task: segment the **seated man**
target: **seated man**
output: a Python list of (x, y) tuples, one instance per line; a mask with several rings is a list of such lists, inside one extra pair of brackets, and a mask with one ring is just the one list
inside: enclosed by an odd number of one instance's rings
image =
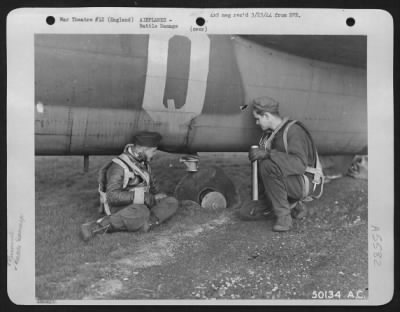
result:
[(161, 135), (154, 132), (141, 132), (136, 135), (134, 139), (134, 144), (128, 144), (121, 155), (113, 160), (102, 168), (99, 173), (99, 191), (106, 215), (96, 221), (86, 223), (81, 226), (81, 234), (84, 241), (87, 241), (98, 233), (121, 231), (142, 231), (147, 232), (153, 227), (170, 218), (178, 209), (178, 201), (173, 197), (169, 197), (163, 193), (159, 193), (154, 178), (152, 177), (151, 170), (149, 163), (157, 149), (158, 145), (161, 140)]
[(309, 199), (312, 194), (317, 191), (317, 185), (321, 195), (322, 191), (323, 176), (316, 149), (311, 136), (305, 126), (296, 121), (290, 121), (286, 118), (282, 118), (279, 113), (279, 103), (267, 96), (254, 100), (253, 107), (253, 115), (257, 123), (263, 131), (263, 135), (260, 140), (258, 148), (251, 149), (249, 153), (250, 161), (258, 160), (258, 174), (261, 179), (260, 183), (264, 189), (258, 202), (254, 202), (240, 210), (240, 214), (244, 217), (256, 214), (259, 216), (263, 214), (260, 210), (260, 205), (269, 205), (265, 209), (271, 208), (277, 218), (273, 231), (288, 231), (292, 225), (292, 215), (298, 218), (303, 217), (305, 213), (303, 201)]

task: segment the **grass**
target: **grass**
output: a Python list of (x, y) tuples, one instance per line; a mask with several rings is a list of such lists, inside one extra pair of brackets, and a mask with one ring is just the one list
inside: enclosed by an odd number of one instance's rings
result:
[[(52, 283), (71, 277), (76, 273), (80, 266), (90, 263), (101, 263), (105, 264), (112, 258), (131, 252), (136, 242), (143, 240), (144, 236), (127, 233), (119, 233), (111, 235), (106, 235), (100, 240), (94, 240), (84, 243), (79, 236), (80, 225), (85, 222), (96, 219), (98, 215), (97, 173), (101, 166), (112, 159), (112, 156), (90, 156), (90, 163), (89, 172), (83, 173), (83, 157), (75, 156), (54, 157), (50, 156), (36, 157), (36, 183), (35, 187), (36, 197), (36, 251), (35, 255), (37, 282), (37, 295), (44, 298), (63, 297), (67, 294), (74, 296), (79, 296), (80, 291), (79, 287), (75, 289), (51, 287)], [(231, 169), (231, 178), (236, 181), (244, 196), (250, 193), (249, 183), (250, 167), (245, 154), (233, 155), (219, 153), (215, 162), (215, 154), (201, 154), (201, 166), (205, 166), (210, 163)], [(169, 194), (173, 194), (176, 185), (185, 174), (184, 165), (179, 162), (180, 155), (174, 155), (160, 152), (155, 157), (152, 167), (159, 183), (161, 190)], [(177, 223), (190, 224), (205, 222), (216, 217), (212, 212), (197, 215), (196, 219), (186, 217), (194, 212), (184, 209), (175, 218)], [(235, 170), (242, 162), (249, 170)], [(84, 287), (88, 283), (82, 282)]]
[[(337, 268), (346, 274), (347, 287), (367, 284), (367, 188), (367, 181), (346, 178), (332, 182), (325, 187), (325, 194), (320, 200), (308, 204), (310, 215), (305, 221), (295, 224), (294, 230), (283, 237), (275, 233), (270, 235), (267, 241), (256, 239), (249, 223), (234, 223), (230, 229), (234, 234), (240, 227), (240, 239), (230, 243), (230, 232), (222, 231), (228, 241), (226, 245), (219, 247), (218, 242), (198, 239), (190, 239), (190, 231), (196, 230), (196, 226), (218, 219), (221, 215), (221, 211), (206, 211), (185, 206), (167, 223), (143, 235), (120, 232), (84, 243), (79, 236), (80, 224), (98, 217), (97, 173), (100, 167), (111, 160), (112, 156), (91, 156), (89, 173), (83, 173), (83, 157), (73, 156), (53, 157), (36, 157), (36, 212), (36, 247), (35, 251), (36, 271), (36, 296), (41, 299), (81, 299), (88, 295), (93, 286), (101, 294), (101, 279), (111, 284), (116, 281), (116, 288), (126, 275), (132, 277), (134, 266), (117, 265), (121, 260), (160, 263), (169, 257), (162, 258), (164, 252), (170, 252), (169, 247), (160, 249), (158, 244), (172, 244), (170, 240), (182, 240), (174, 246), (182, 249), (186, 247), (204, 257), (216, 258), (215, 262), (223, 267), (232, 260), (239, 265), (238, 272), (248, 268), (248, 263), (241, 263), (235, 249), (261, 243), (260, 252), (265, 256), (259, 256), (257, 261), (266, 261), (256, 267), (260, 275), (265, 275), (266, 267), (280, 267), (294, 274), (309, 274), (304, 278), (313, 282), (309, 285), (299, 285), (304, 288), (317, 289), (320, 284), (333, 288), (342, 287), (343, 281), (337, 278)], [(246, 153), (205, 153), (201, 155), (200, 168), (216, 164), (232, 179), (243, 201), (249, 199), (251, 192), (251, 169)], [(186, 173), (183, 164), (179, 162), (180, 155), (160, 153), (155, 156), (152, 167), (163, 192), (173, 194), (176, 184)], [(203, 249), (194, 245), (215, 243), (217, 249), (210, 254), (202, 255)], [(202, 275), (189, 270), (190, 274), (181, 276), (181, 280), (191, 284), (191, 277), (200, 279)], [(132, 298), (129, 287), (121, 296), (127, 299)], [(360, 272), (360, 276), (352, 280), (350, 272)], [(209, 264), (198, 259), (198, 269)], [(269, 274), (275, 275), (280, 273), (271, 268)], [(288, 281), (292, 281), (294, 275), (287, 275)], [(296, 262), (306, 265), (306, 269), (301, 266), (296, 266)], [(172, 250), (177, 256), (181, 250)], [(145, 293), (140, 298), (151, 296)], [(243, 292), (255, 290), (251, 287)], [(279, 246), (284, 242), (286, 247)], [(157, 297), (158, 291), (152, 296)]]

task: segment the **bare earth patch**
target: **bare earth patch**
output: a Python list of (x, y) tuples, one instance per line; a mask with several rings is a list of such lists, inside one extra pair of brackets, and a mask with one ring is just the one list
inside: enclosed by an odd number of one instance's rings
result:
[[(112, 157), (91, 157), (90, 170), (87, 174), (82, 173), (83, 159), (79, 157), (36, 157), (36, 296), (41, 299), (199, 299), (207, 300), (234, 299), (310, 299), (314, 291), (340, 291), (343, 298), (350, 291), (362, 291), (364, 298), (368, 296), (367, 212), (368, 182), (347, 177), (326, 184), (324, 196), (319, 200), (307, 204), (310, 214), (305, 220), (295, 221), (293, 231), (286, 233), (275, 233), (271, 231), (273, 220), (263, 220), (247, 222), (238, 219), (236, 210), (207, 211), (192, 203), (184, 203), (177, 214), (170, 220), (147, 234), (117, 233), (100, 235), (88, 243), (83, 243), (79, 237), (79, 224), (97, 218), (97, 169)], [(201, 154), (201, 167), (219, 165), (236, 185), (243, 200), (250, 197), (250, 168), (246, 154)], [(176, 185), (185, 172), (178, 155), (162, 153), (155, 159), (153, 167), (163, 191), (172, 194)]]

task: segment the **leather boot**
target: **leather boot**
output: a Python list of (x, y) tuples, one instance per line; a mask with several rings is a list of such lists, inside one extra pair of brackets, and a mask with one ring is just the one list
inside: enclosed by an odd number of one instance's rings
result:
[(293, 218), (298, 219), (302, 219), (306, 217), (307, 213), (307, 208), (303, 202), (299, 201), (300, 202), (297, 202), (296, 206), (292, 209), (291, 214)]
[(246, 221), (258, 220), (267, 218), (273, 216), (272, 210), (268, 204), (269, 203), (264, 200), (260, 200), (256, 201), (252, 200), (251, 201), (247, 201), (242, 204), (239, 210), (238, 214), (240, 219)]
[(290, 214), (288, 215), (278, 216), (275, 224), (273, 227), (273, 231), (282, 232), (284, 232), (289, 231), (292, 226), (292, 218)]
[(83, 241), (87, 242), (88, 241), (96, 235), (100, 233), (104, 233), (108, 230), (110, 229), (111, 225), (109, 224), (103, 225), (97, 221), (90, 221), (92, 222), (88, 222), (81, 225), (81, 234)]

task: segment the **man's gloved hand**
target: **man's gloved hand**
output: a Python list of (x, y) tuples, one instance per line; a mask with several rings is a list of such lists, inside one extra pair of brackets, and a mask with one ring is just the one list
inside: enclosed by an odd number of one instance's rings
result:
[(261, 160), (266, 159), (270, 157), (270, 151), (259, 148), (253, 148), (249, 150), (248, 157), (251, 162), (252, 162), (256, 160)]
[(154, 195), (149, 192), (145, 192), (144, 201), (145, 205), (148, 205), (146, 206), (151, 207), (155, 205), (156, 204), (156, 200)]

